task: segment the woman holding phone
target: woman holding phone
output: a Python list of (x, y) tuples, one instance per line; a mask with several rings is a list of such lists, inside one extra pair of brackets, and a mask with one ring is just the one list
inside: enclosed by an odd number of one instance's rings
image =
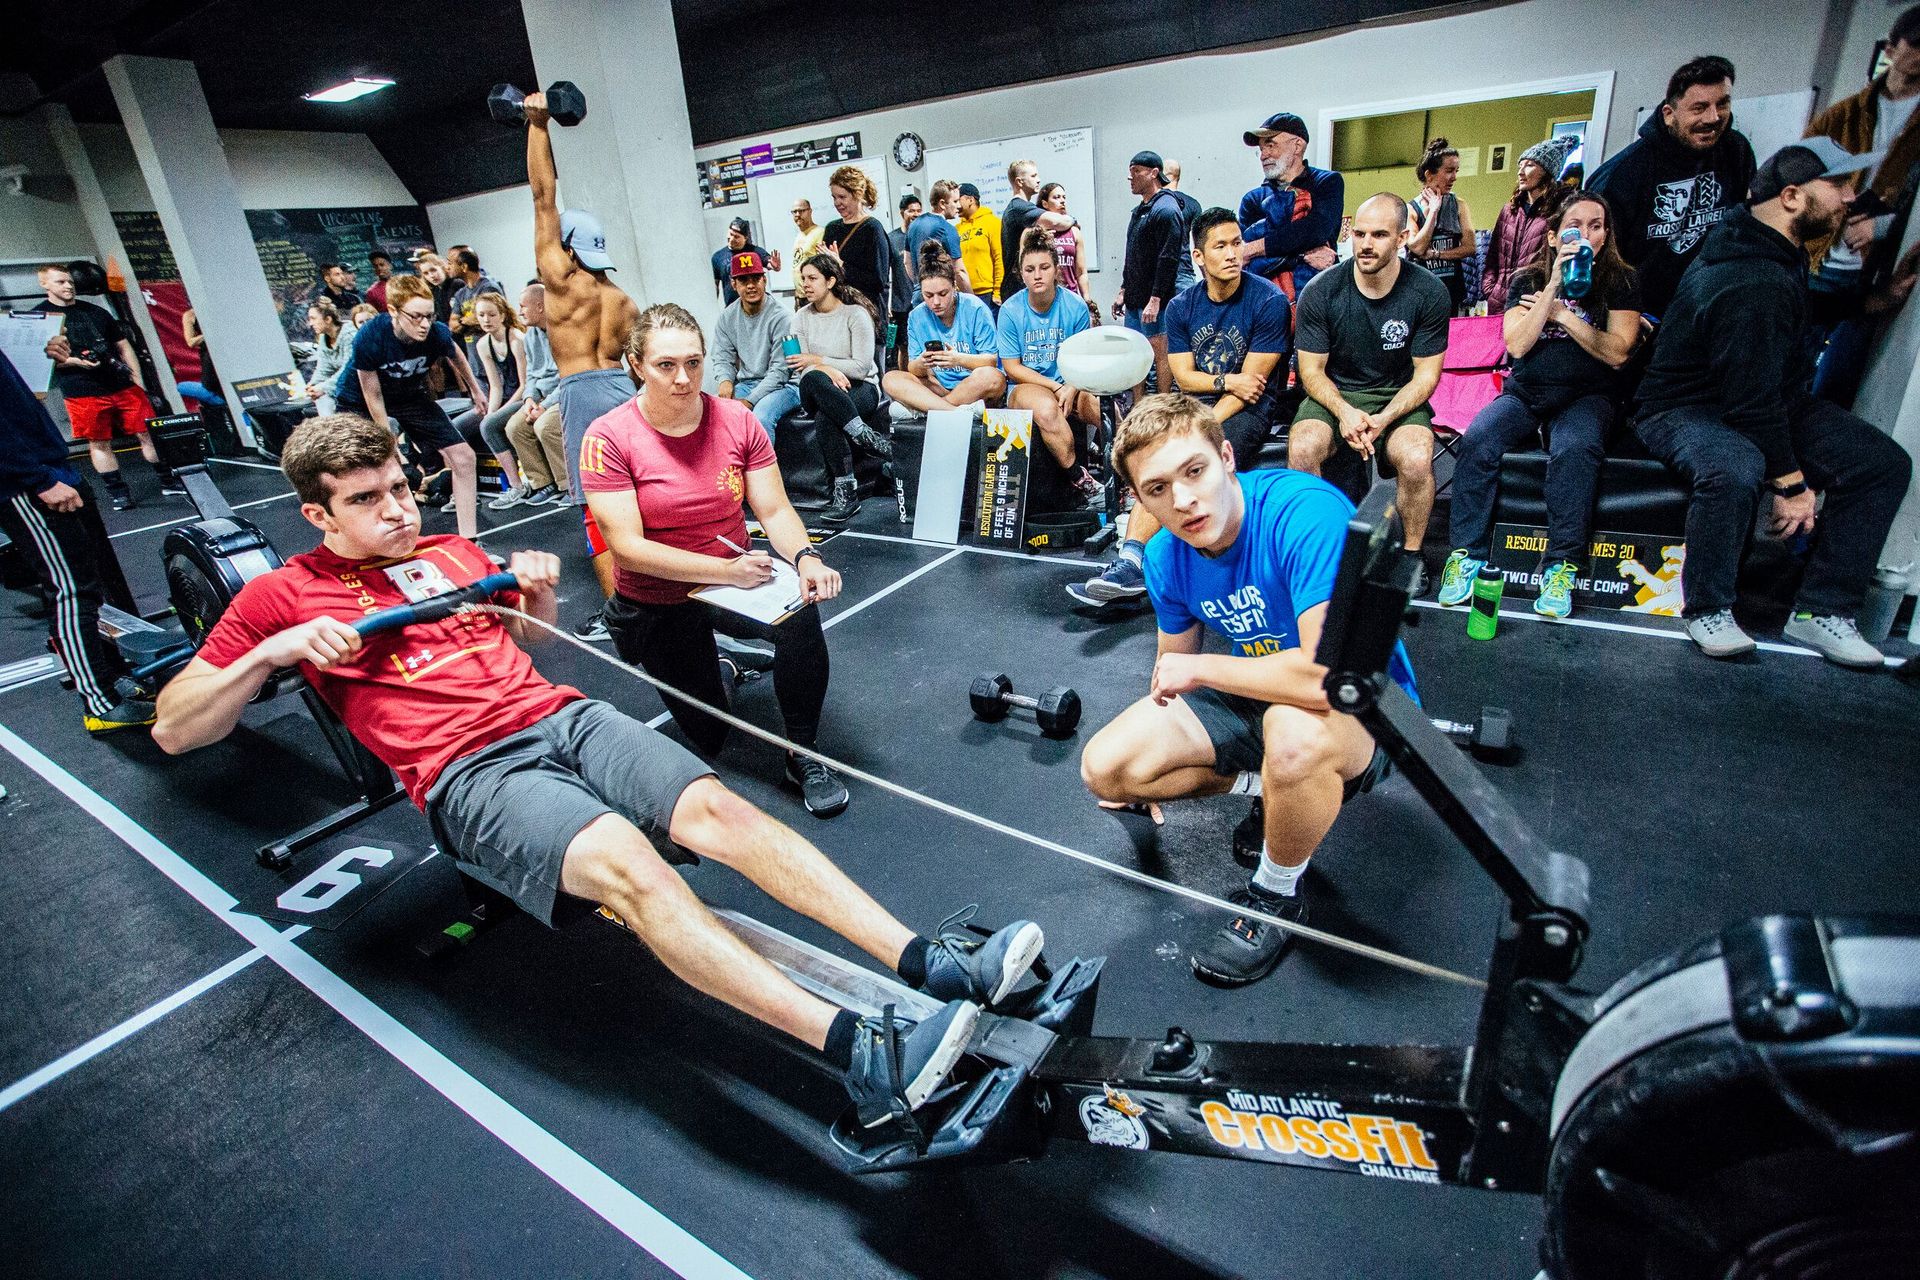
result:
[(959, 289), (954, 261), (938, 241), (930, 240), (922, 245), (919, 263), (922, 301), (908, 316), (907, 368), (888, 372), (882, 382), (888, 397), (920, 414), (977, 403), (998, 405), (1006, 393), (1006, 379), (999, 367), (997, 329), (991, 310), (977, 295)]

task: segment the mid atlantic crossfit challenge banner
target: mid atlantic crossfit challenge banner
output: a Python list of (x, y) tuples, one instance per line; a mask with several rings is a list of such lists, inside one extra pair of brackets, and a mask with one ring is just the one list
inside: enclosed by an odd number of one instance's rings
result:
[(1031, 457), (1032, 413), (1024, 410), (988, 409), (983, 412), (983, 427), (975, 439), (978, 463), (973, 470), (975, 479), (973, 535), (980, 543), (1017, 550), (1021, 542)]
[[(1579, 605), (1677, 617), (1682, 612), (1681, 573), (1685, 555), (1685, 544), (1660, 537), (1599, 532), (1591, 538), (1585, 571), (1575, 580), (1574, 602)], [(1547, 530), (1537, 527), (1501, 523), (1495, 527), (1491, 561), (1505, 573), (1505, 592), (1525, 597), (1538, 596), (1540, 584), (1539, 561), (1547, 546)]]

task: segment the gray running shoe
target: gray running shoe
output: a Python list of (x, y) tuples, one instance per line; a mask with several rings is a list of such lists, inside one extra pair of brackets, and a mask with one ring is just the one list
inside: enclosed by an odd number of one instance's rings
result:
[(1854, 619), (1837, 615), (1817, 615), (1798, 611), (1789, 620), (1782, 631), (1785, 638), (1813, 649), (1831, 662), (1854, 670), (1872, 670), (1880, 668), (1884, 662), (1884, 654), (1860, 635)]
[(1735, 620), (1731, 608), (1686, 619), (1686, 632), (1704, 655), (1718, 659), (1731, 658), (1754, 652), (1756, 642), (1742, 630)]
[(1040, 925), (1030, 921), (1016, 921), (982, 939), (960, 929), (978, 908), (970, 906), (944, 920), (927, 958), (926, 977), (921, 989), (938, 1000), (970, 1000), (991, 1008), (1004, 999), (1032, 967), (1045, 942)]

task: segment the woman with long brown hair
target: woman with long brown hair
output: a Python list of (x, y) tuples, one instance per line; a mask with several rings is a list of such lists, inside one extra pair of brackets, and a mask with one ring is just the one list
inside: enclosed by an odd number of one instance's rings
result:
[[(1438, 600), (1445, 607), (1467, 602), (1475, 576), (1489, 557), (1500, 464), (1503, 455), (1544, 432), (1550, 457), (1547, 473), (1548, 543), (1542, 557), (1535, 613), (1561, 619), (1570, 613), (1575, 582), (1586, 557), (1591, 513), (1606, 437), (1615, 419), (1619, 370), (1631, 356), (1640, 334), (1639, 294), (1636, 277), (1614, 244), (1612, 210), (1601, 196), (1584, 192), (1572, 195), (1530, 265), (1513, 276), (1503, 324), (1506, 347), (1514, 363), (1502, 393), (1476, 415), (1459, 447), (1452, 492), (1451, 543)], [(1568, 264), (1580, 256), (1583, 245), (1592, 247), (1591, 283), (1570, 293), (1565, 279)]]
[(891, 439), (876, 432), (864, 419), (879, 403), (879, 313), (873, 301), (847, 281), (845, 268), (834, 252), (823, 249), (801, 266), (801, 301), (792, 320), (792, 332), (802, 351), (787, 358), (803, 406), (821, 421), (816, 437), (831, 484), (831, 504), (819, 516), (824, 523), (845, 524), (859, 509), (858, 487), (853, 465), (852, 443), (882, 457), (891, 457)]

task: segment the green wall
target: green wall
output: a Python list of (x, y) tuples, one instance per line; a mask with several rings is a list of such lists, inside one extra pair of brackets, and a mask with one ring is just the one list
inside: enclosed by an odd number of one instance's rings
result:
[[(1401, 125), (1427, 117), (1425, 137), (1445, 136), (1453, 146), (1462, 150), (1479, 147), (1479, 174), (1460, 177), (1454, 190), (1468, 206), (1474, 230), (1490, 230), (1501, 206), (1512, 195), (1520, 152), (1548, 136), (1552, 122), (1591, 116), (1594, 94), (1589, 90), (1493, 100), (1375, 118), (1379, 125), (1362, 119), (1336, 122), (1337, 140), (1344, 143), (1350, 128), (1357, 138), (1384, 125)], [(1377, 191), (1388, 190), (1409, 199), (1418, 193), (1420, 185), (1411, 166), (1344, 170), (1347, 215), (1363, 201)], [(1487, 174), (1490, 146), (1506, 145), (1510, 151), (1505, 172)]]

